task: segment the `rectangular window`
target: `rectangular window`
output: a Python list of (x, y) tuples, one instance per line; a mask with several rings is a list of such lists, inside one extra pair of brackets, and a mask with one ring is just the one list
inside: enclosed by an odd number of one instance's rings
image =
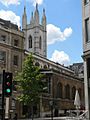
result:
[(6, 59), (6, 52), (4, 51), (0, 51), (0, 61), (4, 61), (5, 63)]
[(5, 42), (6, 40), (6, 36), (5, 35), (1, 35), (1, 40), (0, 41), (1, 41)]
[(14, 46), (18, 46), (19, 43), (18, 40), (14, 39)]
[(84, 4), (85, 2), (85, 5), (89, 3), (89, 0), (85, 0)]
[(90, 30), (89, 23), (89, 18), (85, 20), (85, 32), (86, 38), (86, 42), (89, 42), (90, 40), (90, 32), (89, 34)]
[(13, 64), (17, 66), (18, 66), (18, 57), (19, 56), (15, 55), (14, 56)]

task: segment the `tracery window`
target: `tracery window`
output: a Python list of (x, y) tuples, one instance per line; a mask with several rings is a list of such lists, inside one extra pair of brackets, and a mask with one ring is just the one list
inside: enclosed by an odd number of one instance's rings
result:
[(90, 41), (90, 37), (89, 30), (90, 32), (89, 23), (89, 19), (88, 17), (85, 21), (85, 30), (86, 38), (86, 42), (89, 42)]
[(58, 83), (57, 88), (57, 96), (56, 94), (57, 98), (62, 98), (62, 83)]
[(65, 87), (65, 97), (66, 99), (70, 99), (70, 86), (67, 84)]
[(76, 89), (74, 85), (72, 88), (72, 100), (76, 99), (75, 98)]
[(42, 44), (42, 40), (40, 35), (39, 42), (39, 47), (41, 50)]
[(29, 43), (28, 44), (29, 48), (32, 48), (32, 36), (30, 34), (28, 41)]

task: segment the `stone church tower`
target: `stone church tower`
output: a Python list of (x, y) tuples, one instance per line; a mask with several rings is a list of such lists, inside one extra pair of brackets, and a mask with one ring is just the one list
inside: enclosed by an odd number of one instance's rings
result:
[(34, 15), (32, 11), (30, 23), (28, 25), (27, 22), (26, 7), (24, 7), (24, 12), (22, 18), (22, 29), (25, 35), (25, 41), (24, 45), (25, 44), (24, 46), (25, 50), (36, 54), (43, 57), (47, 57), (47, 39), (46, 24), (46, 20), (45, 9), (43, 9), (43, 13), (42, 17), (41, 24), (40, 23), (39, 17), (38, 4), (36, 4), (36, 8), (34, 13)]

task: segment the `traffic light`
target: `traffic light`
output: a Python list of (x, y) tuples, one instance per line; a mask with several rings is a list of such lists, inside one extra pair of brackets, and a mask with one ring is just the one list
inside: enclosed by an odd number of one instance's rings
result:
[(8, 72), (5, 72), (4, 75), (4, 95), (7, 97), (11, 96), (12, 92), (12, 73)]

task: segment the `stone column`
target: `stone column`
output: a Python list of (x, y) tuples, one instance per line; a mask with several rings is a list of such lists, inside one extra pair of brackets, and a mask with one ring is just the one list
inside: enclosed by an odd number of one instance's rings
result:
[(87, 70), (87, 62), (85, 58), (84, 63), (84, 86), (85, 98), (85, 109), (88, 110), (87, 118), (89, 118), (89, 107), (88, 94), (88, 83)]

